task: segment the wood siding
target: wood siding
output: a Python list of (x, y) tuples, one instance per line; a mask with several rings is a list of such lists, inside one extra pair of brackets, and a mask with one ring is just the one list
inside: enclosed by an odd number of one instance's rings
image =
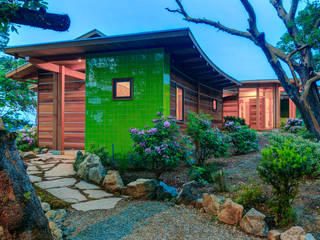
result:
[[(64, 120), (64, 144), (66, 149), (84, 149), (85, 113), (85, 81), (66, 76), (65, 93)], [(54, 140), (53, 138), (55, 129), (54, 125), (57, 124), (54, 116), (56, 116), (54, 105), (56, 104), (54, 98), (56, 94), (54, 94), (54, 79), (59, 79), (54, 77), (53, 73), (47, 72), (49, 73), (39, 73), (39, 109), (38, 113), (39, 123), (39, 146), (46, 146), (54, 147)]]

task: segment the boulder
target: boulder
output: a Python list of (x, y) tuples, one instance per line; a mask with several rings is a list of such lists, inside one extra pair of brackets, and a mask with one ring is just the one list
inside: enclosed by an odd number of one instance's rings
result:
[(49, 149), (47, 148), (43, 148), (42, 150), (41, 148), (40, 154), (44, 154), (48, 153)]
[(264, 237), (265, 236), (267, 235), (268, 229), (266, 222), (264, 221), (265, 217), (266, 216), (253, 208), (251, 208), (245, 215), (242, 219), (240, 223), (240, 226), (242, 230), (250, 234), (251, 234)]
[(300, 240), (315, 240), (315, 239), (312, 234), (308, 233), (309, 234), (304, 235), (303, 234), (300, 238)]
[(280, 240), (280, 235), (284, 232), (280, 230), (272, 230), (270, 231), (269, 231), (267, 236), (268, 240)]
[(30, 159), (37, 158), (36, 154), (33, 152), (31, 151), (27, 151), (29, 152), (22, 152), (21, 154), (21, 158), (24, 160), (26, 160)]
[(57, 209), (59, 210), (49, 210), (45, 215), (49, 221), (52, 221), (56, 223), (60, 223), (60, 222), (64, 221), (67, 216), (67, 214), (66, 210), (62, 209)]
[(218, 216), (218, 220), (224, 223), (230, 224), (231, 225), (238, 224), (240, 221), (242, 217), (243, 210), (243, 206), (234, 202), (230, 199), (227, 199), (224, 203), (220, 212)]
[(203, 198), (200, 198), (198, 199), (193, 202), (193, 206), (197, 209), (203, 209)]
[(203, 207), (206, 213), (207, 213), (214, 216), (218, 216), (218, 215), (222, 209), (225, 200), (223, 197), (212, 194), (203, 193)]
[(47, 202), (42, 202), (41, 205), (44, 212), (47, 212), (51, 210), (50, 204), (46, 203)]
[(77, 171), (77, 175), (81, 178), (85, 180), (93, 182), (97, 184), (100, 184), (103, 180), (105, 176), (105, 170), (102, 164), (100, 159), (97, 155), (89, 153), (84, 159), (82, 163), (79, 166)]
[(292, 227), (280, 235), (280, 239), (283, 240), (300, 240), (301, 236), (307, 235), (306, 234), (303, 228), (299, 226), (295, 226), (293, 227)]
[(177, 201), (180, 205), (182, 203), (186, 205), (189, 204), (191, 204), (196, 200), (200, 198), (201, 198), (201, 194), (199, 191), (200, 186), (196, 181), (192, 181), (184, 184), (183, 185), (177, 197)]
[(157, 184), (156, 185), (156, 199), (159, 200), (163, 200), (175, 198), (178, 194), (176, 188), (167, 185), (163, 182), (161, 181)]
[(122, 179), (118, 171), (113, 170), (109, 170), (106, 175), (103, 181), (103, 186), (105, 190), (112, 192), (121, 192), (125, 187), (123, 183)]
[(155, 192), (156, 190), (157, 185), (157, 181), (153, 179), (137, 179), (137, 180), (128, 184), (126, 190), (125, 188), (125, 193), (130, 196), (137, 199), (154, 199), (156, 194)]

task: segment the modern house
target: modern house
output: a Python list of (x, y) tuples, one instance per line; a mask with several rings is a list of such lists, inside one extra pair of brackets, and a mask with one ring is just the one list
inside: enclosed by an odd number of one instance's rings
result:
[(291, 118), (295, 118), (297, 114), (296, 106), (288, 96), (280, 84), (279, 80), (275, 80), (258, 80), (242, 81), (242, 85), (239, 87), (232, 87), (225, 90), (223, 96), (223, 116), (233, 116), (240, 117), (246, 120), (246, 123), (251, 127), (258, 130), (269, 130), (280, 127), (281, 121)]
[(198, 112), (202, 111), (211, 115), (215, 124), (221, 127), (223, 116), (223, 89), (229, 87), (236, 87), (241, 84), (218, 68), (206, 55), (201, 49), (189, 29), (174, 30), (115, 36), (107, 36), (96, 30), (89, 32), (74, 40), (68, 41), (9, 47), (4, 52), (13, 56), (26, 59), (28, 63), (7, 74), (7, 77), (21, 81), (29, 81), (37, 84), (38, 98), (38, 140), (40, 146), (48, 145), (54, 149), (83, 149), (91, 144), (104, 145), (110, 152), (113, 145), (116, 152), (127, 151), (132, 147), (128, 129), (132, 127), (141, 128), (152, 123), (157, 111), (163, 111), (165, 115), (175, 117), (182, 129), (185, 125), (186, 115), (188, 111)]

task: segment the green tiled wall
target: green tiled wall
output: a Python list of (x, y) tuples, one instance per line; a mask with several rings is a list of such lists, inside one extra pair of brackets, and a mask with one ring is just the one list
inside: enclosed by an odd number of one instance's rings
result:
[[(111, 154), (113, 143), (115, 148), (116, 153), (129, 151), (132, 147), (132, 143), (129, 134), (130, 127), (142, 128), (146, 125), (151, 125), (157, 111), (161, 110), (168, 116), (170, 112), (170, 56), (164, 53), (164, 49), (148, 49), (144, 50), (139, 50), (88, 55), (86, 58), (86, 108), (85, 131), (85, 145), (86, 150), (90, 144), (105, 146)], [(112, 100), (112, 78), (133, 78), (133, 100)]]

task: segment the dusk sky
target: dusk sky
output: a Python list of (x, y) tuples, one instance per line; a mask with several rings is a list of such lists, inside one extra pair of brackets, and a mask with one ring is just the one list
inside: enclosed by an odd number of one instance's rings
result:
[[(216, 30), (209, 26), (185, 22), (180, 15), (171, 13), (165, 10), (165, 7), (176, 8), (175, 0), (119, 0), (115, 1), (107, 0), (48, 0), (48, 12), (59, 13), (65, 13), (69, 15), (71, 19), (71, 26), (67, 32), (55, 32), (51, 30), (45, 30), (24, 26), (18, 28), (19, 34), (11, 33), (10, 38), (9, 46), (56, 41), (71, 40), (95, 28), (108, 35), (115, 35), (142, 32), (189, 27), (192, 31), (200, 46), (216, 65), (228, 74), (239, 80), (262, 79), (275, 78), (275, 75), (266, 60), (261, 50), (248, 40), (226, 34), (226, 33)], [(203, 16), (209, 19), (218, 20), (222, 23), (228, 26), (243, 30), (247, 29), (247, 15), (239, 0), (184, 0), (183, 2), (186, 8), (193, 17)], [(265, 31), (267, 40), (273, 44), (277, 42), (285, 31), (284, 26), (277, 16), (275, 11), (268, 0), (250, 0), (256, 10), (260, 31)]]

